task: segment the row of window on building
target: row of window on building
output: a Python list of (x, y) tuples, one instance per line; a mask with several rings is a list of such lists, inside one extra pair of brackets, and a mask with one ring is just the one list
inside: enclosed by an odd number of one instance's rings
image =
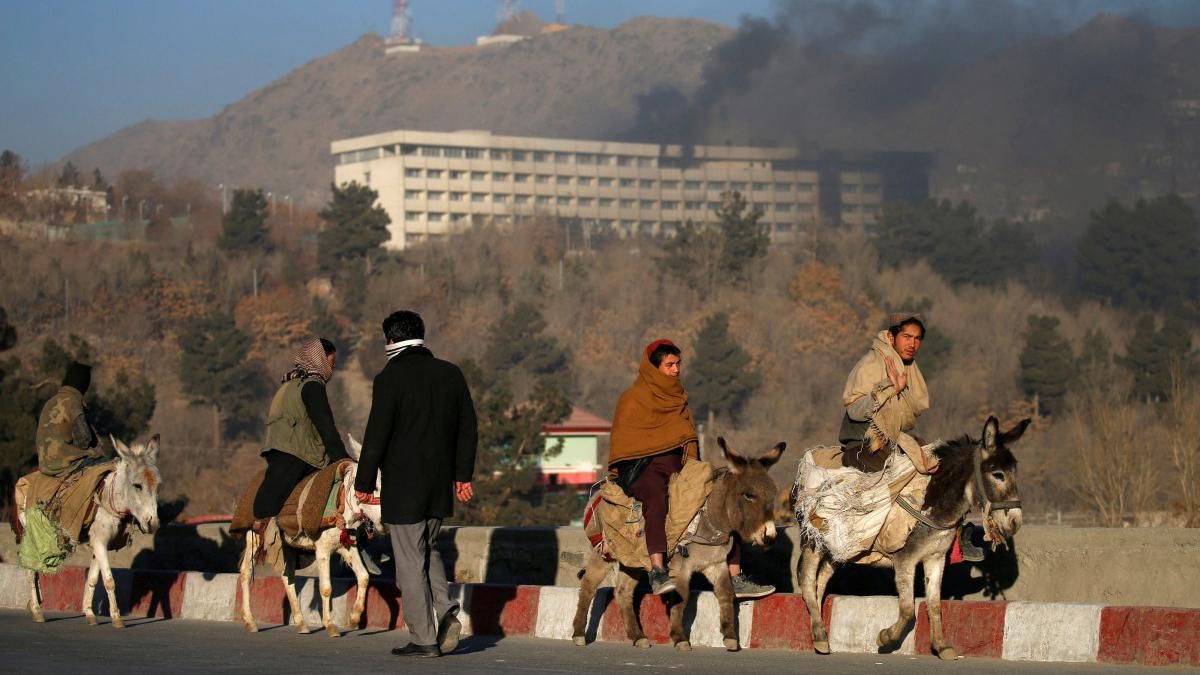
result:
[[(713, 191), (765, 192), (772, 190), (777, 193), (812, 193), (816, 185), (806, 182), (795, 183), (785, 182), (701, 180), (664, 180), (560, 175), (472, 171), (410, 168), (405, 169), (405, 178), (416, 178), (482, 181), (504, 182), (544, 184), (585, 187), (612, 187), (646, 189), (659, 189), (667, 191), (683, 189), (690, 191), (706, 190)], [(843, 183), (842, 193), (853, 193), (876, 194), (880, 192), (880, 184), (876, 183)]]
[[(688, 211), (718, 210), (723, 202), (693, 200), (681, 201), (599, 197), (584, 197), (489, 193), (471, 193), (452, 191), (433, 191), (405, 190), (405, 200), (420, 200), (460, 202), (547, 206), (590, 208), (612, 208), (674, 211), (682, 208)], [(784, 202), (775, 203), (751, 202), (750, 206), (765, 212), (789, 213), (795, 210), (802, 211), (812, 209), (809, 203), (795, 204)]]
[(402, 144), (396, 144), (346, 152), (338, 154), (338, 164), (345, 164), (398, 156), (416, 156), (432, 158), (467, 159), (549, 163), (582, 165), (657, 168), (659, 164), (657, 157), (570, 152), (561, 152), (507, 149)]
[[(405, 220), (410, 221), (442, 222), (448, 218), (450, 222), (459, 222), (468, 217), (468, 213), (448, 213), (432, 211), (414, 211), (410, 210), (405, 212)], [(843, 204), (841, 209), (844, 214), (863, 214), (877, 217), (881, 211), (881, 207), (874, 205)], [(685, 211), (699, 212), (714, 211), (721, 206), (719, 202), (684, 202)], [(534, 204), (538, 206), (554, 206), (567, 207), (572, 206), (572, 198), (560, 197), (552, 201), (547, 197), (538, 197)], [(645, 201), (638, 203), (633, 200), (620, 200), (620, 208), (650, 210), (655, 208), (654, 203)], [(760, 207), (764, 214), (793, 214), (793, 209), (791, 204), (776, 204), (773, 210)], [(678, 211), (680, 202), (663, 202), (662, 211)], [(580, 197), (575, 205), (581, 208), (587, 208), (593, 206), (593, 200)], [(519, 196), (514, 202), (519, 205), (532, 205), (525, 196)], [(815, 211), (808, 209), (795, 209), (797, 213), (802, 217)], [(601, 208), (615, 205), (599, 203)], [(493, 203), (506, 203), (502, 200), (493, 199)], [(602, 202), (614, 200), (597, 200)]]
[[(682, 226), (682, 220), (659, 221), (624, 219), (594, 219), (585, 224), (603, 231), (618, 231), (630, 234), (651, 233), (670, 236), (675, 234)], [(507, 224), (525, 224), (532, 220), (533, 216), (525, 214), (494, 216), (479, 214), (427, 214), (432, 217), (425, 222), (447, 222), (464, 225), (468, 224), (481, 225), (491, 222), (501, 222)], [(793, 232), (797, 224), (786, 222), (763, 222), (770, 233)], [(420, 232), (407, 232), (410, 237)], [(437, 232), (428, 232), (432, 235), (445, 234)]]

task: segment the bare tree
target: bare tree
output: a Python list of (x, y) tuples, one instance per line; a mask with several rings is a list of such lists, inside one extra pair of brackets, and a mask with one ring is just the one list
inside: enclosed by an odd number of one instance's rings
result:
[(1171, 381), (1170, 398), (1164, 411), (1165, 426), (1168, 436), (1172, 462), (1176, 470), (1176, 479), (1180, 488), (1178, 506), (1187, 527), (1200, 526), (1200, 391), (1187, 376), (1184, 364), (1177, 361), (1171, 365)]
[(1070, 437), (1074, 444), (1066, 453), (1074, 473), (1068, 487), (1080, 500), (1094, 508), (1103, 526), (1120, 527), (1127, 512), (1135, 516), (1148, 507), (1157, 490), (1158, 478), (1150, 455), (1153, 444), (1145, 435), (1145, 413), (1142, 406), (1130, 398), (1128, 383), (1117, 379), (1111, 368), (1102, 368), (1083, 375), (1069, 413)]

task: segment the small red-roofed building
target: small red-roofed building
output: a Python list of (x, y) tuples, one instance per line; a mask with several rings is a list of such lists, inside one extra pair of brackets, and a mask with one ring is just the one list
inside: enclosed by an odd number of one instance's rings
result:
[(611, 422), (581, 408), (574, 407), (567, 419), (557, 424), (544, 426), (541, 430), (548, 446), (562, 439), (562, 448), (560, 452), (551, 457), (542, 457), (539, 462), (539, 482), (545, 485), (571, 487), (580, 491), (585, 491), (603, 476), (603, 466), (599, 463), (601, 441), (610, 435), (612, 426)]

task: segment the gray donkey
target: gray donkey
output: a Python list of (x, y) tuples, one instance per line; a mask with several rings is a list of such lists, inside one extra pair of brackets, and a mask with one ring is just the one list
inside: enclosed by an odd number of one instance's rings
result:
[[(941, 618), (941, 583), (947, 555), (960, 525), (973, 508), (980, 510), (989, 539), (997, 544), (1014, 535), (1021, 525), (1021, 511), (1016, 479), (1016, 459), (1006, 446), (1019, 439), (1031, 421), (1027, 418), (1008, 431), (1000, 432), (997, 419), (990, 416), (984, 425), (980, 441), (965, 437), (937, 446), (934, 451), (939, 460), (939, 469), (932, 476), (914, 528), (908, 536), (903, 547), (872, 566), (894, 568), (899, 598), (899, 616), (895, 623), (879, 632), (878, 643), (881, 648), (898, 648), (915, 616), (914, 581), (917, 564), (922, 565), (925, 577), (926, 609), (929, 619), (932, 650), (943, 660), (956, 659), (957, 653), (944, 636)], [(829, 637), (820, 612), (827, 583), (835, 570), (835, 563), (808, 541), (803, 547), (798, 570), (799, 583), (809, 614), (814, 650), (825, 655), (830, 652)]]
[[(731, 535), (735, 533), (744, 541), (759, 546), (769, 546), (776, 536), (775, 523), (778, 489), (767, 470), (779, 460), (787, 445), (781, 441), (761, 458), (747, 459), (728, 447), (724, 438), (718, 438), (718, 443), (729, 466), (718, 474), (700, 515), (708, 520), (702, 529)], [(671, 556), (669, 567), (680, 600), (670, 607), (670, 638), (679, 651), (691, 650), (691, 646), (684, 632), (683, 619), (689, 595), (689, 584), (693, 574), (702, 573), (713, 586), (719, 607), (720, 627), (726, 649), (734, 652), (740, 648), (734, 618), (734, 594), (726, 560), (732, 545), (731, 536), (725, 536), (720, 544), (688, 543), (688, 557), (678, 554)], [(647, 648), (651, 646), (643, 631), (634, 608), (634, 590), (644, 571), (605, 561), (601, 554), (593, 549), (583, 570), (578, 603), (573, 625), (573, 639), (576, 645), (585, 646), (588, 614), (597, 589), (614, 565), (618, 567), (615, 596), (624, 621), (627, 637), (636, 647)]]

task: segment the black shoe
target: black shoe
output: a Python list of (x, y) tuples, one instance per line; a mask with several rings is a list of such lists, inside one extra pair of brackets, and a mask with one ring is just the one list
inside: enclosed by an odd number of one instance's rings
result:
[(985, 551), (980, 547), (975, 545), (972, 539), (972, 534), (975, 527), (970, 523), (964, 523), (959, 532), (959, 545), (964, 561), (973, 562), (981, 562), (985, 560)]
[(419, 645), (414, 643), (410, 643), (402, 647), (398, 647), (391, 650), (392, 655), (399, 656), (430, 657), (440, 657), (441, 653), (437, 645)]
[(677, 588), (667, 569), (655, 567), (648, 573), (651, 590), (654, 595), (663, 595), (672, 592)]
[(438, 648), (442, 654), (448, 654), (454, 651), (458, 646), (461, 636), (463, 626), (457, 617), (451, 614), (447, 614), (440, 623), (438, 633)]
[(770, 595), (777, 590), (773, 585), (763, 584), (759, 584), (749, 579), (743, 572), (735, 576), (731, 576), (731, 582), (735, 597), (739, 599), (752, 599), (761, 598)]

